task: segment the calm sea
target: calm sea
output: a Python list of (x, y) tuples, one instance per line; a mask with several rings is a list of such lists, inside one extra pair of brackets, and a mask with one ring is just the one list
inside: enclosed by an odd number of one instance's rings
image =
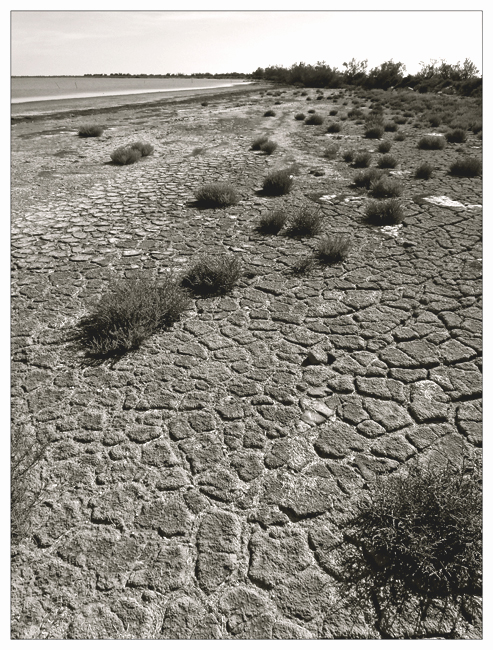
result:
[(166, 92), (206, 89), (226, 87), (246, 83), (235, 79), (201, 79), (179, 78), (151, 78), (65, 77), (16, 77), (11, 79), (11, 100), (12, 104), (71, 99)]

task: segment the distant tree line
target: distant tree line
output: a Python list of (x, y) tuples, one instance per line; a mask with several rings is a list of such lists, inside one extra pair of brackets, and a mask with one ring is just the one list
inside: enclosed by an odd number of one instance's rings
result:
[(227, 78), (246, 78), (248, 75), (244, 73), (231, 72), (225, 73), (215, 73), (213, 74), (207, 72), (203, 73), (194, 73), (190, 74), (178, 73), (154, 74), (147, 74), (143, 73), (139, 74), (121, 73), (95, 73), (82, 75), (85, 77), (96, 77), (141, 78), (210, 78), (214, 79)]
[(322, 88), (342, 88), (348, 86), (359, 86), (370, 89), (375, 88), (385, 89), (394, 88), (411, 88), (420, 92), (454, 92), (466, 95), (472, 95), (480, 93), (482, 89), (482, 79), (476, 66), (468, 58), (464, 62), (451, 65), (442, 60), (433, 60), (427, 64), (420, 62), (421, 68), (415, 75), (406, 75), (404, 63), (389, 60), (368, 71), (367, 60), (357, 61), (353, 58), (350, 62), (344, 62), (342, 71), (330, 66), (323, 61), (314, 65), (306, 64), (302, 62), (293, 64), (289, 69), (278, 65), (265, 68), (259, 68), (250, 75), (251, 79), (287, 84), (301, 87)]

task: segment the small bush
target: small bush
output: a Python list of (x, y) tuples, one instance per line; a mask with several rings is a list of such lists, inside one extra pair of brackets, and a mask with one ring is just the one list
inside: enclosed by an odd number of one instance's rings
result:
[(394, 137), (394, 141), (404, 141), (406, 138), (405, 134), (403, 133), (397, 133)]
[(104, 131), (104, 128), (98, 125), (83, 125), (79, 127), (78, 136), (86, 138), (89, 137), (100, 137)]
[(359, 172), (353, 179), (353, 184), (357, 187), (361, 188), (370, 189), (371, 184), (379, 180), (384, 174), (384, 172), (375, 168), (371, 168), (364, 172)]
[(359, 168), (364, 168), (369, 166), (371, 161), (371, 154), (367, 151), (363, 151), (356, 154), (354, 160), (354, 167)]
[(381, 153), (387, 153), (390, 151), (392, 144), (390, 140), (383, 140), (385, 141), (380, 142), (378, 146), (378, 152)]
[(114, 164), (123, 165), (133, 164), (142, 158), (142, 155), (140, 151), (129, 146), (122, 146), (113, 151), (110, 156)]
[(396, 132), (398, 129), (398, 127), (396, 123), (394, 122), (388, 122), (384, 124), (384, 131), (387, 132)]
[(268, 195), (274, 196), (283, 195), (289, 193), (293, 184), (293, 175), (287, 170), (272, 171), (264, 180), (263, 185), (263, 192)]
[(253, 141), (251, 145), (251, 150), (257, 151), (261, 149), (261, 145), (262, 145), (268, 141), (268, 137), (266, 136), (260, 136)]
[(401, 223), (404, 217), (401, 205), (399, 201), (395, 199), (387, 199), (389, 200), (372, 201), (368, 204), (365, 211), (366, 217), (369, 223), (380, 226), (393, 225)]
[(234, 188), (230, 184), (218, 182), (205, 185), (195, 193), (195, 197), (198, 204), (204, 207), (208, 207), (212, 208), (219, 207), (217, 208), (224, 207), (238, 203), (239, 198)]
[(276, 210), (261, 217), (261, 219), (258, 228), (259, 231), (264, 234), (276, 234), (283, 228), (286, 223), (287, 219), (286, 213), (282, 210)]
[(373, 181), (370, 185), (370, 190), (373, 197), (378, 198), (389, 198), (401, 196), (402, 192), (402, 187), (400, 183), (385, 175), (383, 175), (380, 179)]
[[(364, 117), (364, 113), (361, 109), (357, 108), (352, 108), (348, 113), (348, 118), (353, 119), (358, 119)], [(346, 102), (343, 103), (346, 104)]]
[(185, 275), (182, 280), (182, 285), (186, 288), (191, 290), (195, 294), (201, 296), (206, 296), (223, 295), (231, 291), (241, 275), (241, 264), (237, 258), (232, 255), (223, 254), (225, 255), (207, 255), (202, 257)]
[(441, 116), (437, 114), (436, 114), (429, 116), (429, 122), (431, 127), (435, 128), (439, 126), (441, 123)]
[(147, 280), (133, 280), (116, 283), (101, 299), (92, 314), (82, 319), (79, 328), (80, 339), (90, 355), (104, 358), (138, 348), (143, 341), (158, 330), (174, 323), (189, 306), (189, 297), (172, 277), (163, 284), (155, 284)]
[(310, 114), (314, 114), (316, 111), (316, 109), (309, 109), (308, 112)]
[(380, 169), (394, 168), (397, 166), (398, 162), (396, 158), (394, 156), (390, 155), (384, 155), (379, 159), (377, 164)]
[(321, 264), (328, 265), (338, 263), (344, 261), (349, 253), (350, 247), (350, 241), (349, 237), (341, 235), (333, 236), (326, 235), (320, 240), (316, 254), (318, 260)]
[(465, 157), (454, 162), (450, 167), (449, 172), (452, 176), (465, 177), (476, 177), (481, 175), (482, 167), (481, 161), (475, 158), (471, 157)]
[(341, 130), (341, 125), (338, 123), (334, 122), (330, 124), (329, 124), (327, 128), (327, 133), (339, 133)]
[(305, 116), (306, 117), (304, 113), (297, 113), (295, 116), (295, 120), (300, 121), (301, 121), (305, 120)]
[(319, 234), (322, 225), (323, 217), (320, 211), (313, 210), (307, 207), (302, 207), (292, 219), (289, 225), (287, 232), (288, 236), (313, 236)]
[(444, 148), (445, 144), (445, 139), (441, 136), (424, 136), (419, 140), (418, 144), (418, 148), (422, 150), (440, 150)]
[(467, 140), (467, 135), (465, 130), (459, 128), (447, 133), (445, 137), (449, 143), (463, 143)]
[(337, 109), (333, 109), (329, 111), (329, 115), (332, 116), (336, 116), (338, 114), (338, 110)]
[(433, 171), (433, 167), (428, 163), (423, 163), (417, 167), (415, 171), (415, 178), (419, 179), (428, 180), (431, 178)]
[(263, 117), (274, 117), (276, 114), (274, 110), (268, 109), (263, 115)]
[(209, 102), (205, 101), (204, 101), (200, 104), (205, 107), (209, 105)]
[(324, 120), (324, 118), (322, 115), (318, 114), (315, 113), (305, 119), (305, 125), (319, 125), (323, 124)]
[(396, 117), (395, 116), (394, 121), (397, 125), (402, 125), (407, 123), (407, 118), (403, 117)]
[(338, 144), (333, 144), (325, 148), (323, 155), (324, 158), (329, 159), (331, 160), (335, 158), (338, 152), (339, 148)]
[(153, 146), (147, 143), (143, 143), (139, 141), (134, 143), (130, 145), (131, 148), (140, 152), (142, 157), (144, 157), (148, 156), (152, 154), (154, 150)]
[(278, 146), (276, 142), (269, 140), (261, 144), (260, 149), (260, 150), (268, 155), (270, 155), (276, 150)]
[(310, 256), (306, 256), (301, 258), (294, 263), (292, 267), (292, 273), (295, 275), (304, 275), (311, 271), (315, 267), (315, 262), (314, 258), (311, 254)]
[(384, 132), (384, 128), (382, 126), (378, 125), (371, 125), (373, 126), (366, 127), (365, 130), (364, 136), (368, 139), (376, 139), (381, 138)]
[(353, 162), (355, 155), (355, 154), (354, 150), (345, 150), (342, 154), (343, 159), (346, 163), (350, 163)]

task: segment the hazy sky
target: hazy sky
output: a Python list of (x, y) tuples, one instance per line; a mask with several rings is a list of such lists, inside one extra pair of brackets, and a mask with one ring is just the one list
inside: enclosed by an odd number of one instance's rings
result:
[(368, 59), (369, 69), (390, 59), (403, 62), (409, 74), (419, 70), (419, 62), (442, 58), (451, 64), (469, 58), (482, 71), (482, 13), (478, 11), (37, 11), (11, 11), (11, 74), (16, 75), (81, 75), (87, 73), (127, 72), (133, 74), (145, 73), (240, 72), (249, 73), (260, 67), (279, 64), (287, 67), (299, 61), (312, 64), (322, 60), (342, 70), (343, 61)]

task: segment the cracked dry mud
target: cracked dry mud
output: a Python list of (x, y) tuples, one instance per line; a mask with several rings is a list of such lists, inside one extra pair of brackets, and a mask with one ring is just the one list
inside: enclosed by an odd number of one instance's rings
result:
[[(362, 140), (363, 127), (347, 120), (339, 139), (293, 119), (308, 104), (289, 89), (278, 106), (257, 90), (213, 98), (205, 108), (198, 99), (129, 108), (85, 118), (63, 117), (14, 123), (12, 133), (12, 430), (49, 444), (36, 473), (43, 490), (33, 512), (30, 534), (12, 549), (12, 634), (14, 638), (318, 639), (412, 637), (416, 611), (406, 611), (396, 628), (389, 613), (376, 612), (369, 601), (357, 611), (340, 595), (343, 530), (358, 498), (378, 474), (391, 473), (415, 461), (441, 464), (481, 453), (481, 179), (451, 178), (446, 172), (458, 145), (449, 145), (442, 151), (418, 151), (416, 142), (431, 129), (401, 126), (408, 138), (391, 146), (403, 184), (404, 224), (380, 229), (364, 222), (367, 193), (350, 188), (354, 171), (340, 159), (326, 160), (320, 155), (329, 143), (376, 149), (375, 143)], [(192, 300), (192, 306), (173, 327), (150, 337), (140, 348), (112, 364), (88, 365), (73, 343), (73, 328), (98, 300), (113, 277), (158, 277), (169, 269), (184, 270), (202, 254), (225, 251), (238, 255), (247, 272), (229, 296)], [(292, 264), (315, 248), (317, 239), (260, 235), (256, 229), (260, 216), (281, 207), (291, 214), (306, 203), (323, 210), (324, 232), (350, 235), (352, 248), (343, 264), (316, 268), (303, 277), (290, 274)], [(197, 187), (215, 180), (231, 182), (241, 195), (240, 204), (226, 209), (200, 210), (192, 204)], [(272, 199), (258, 194), (267, 171), (297, 164), (292, 192)], [(138, 139), (155, 145), (154, 155), (126, 168), (108, 164), (113, 149)], [(431, 612), (424, 628), (427, 636), (447, 636), (454, 622)], [(272, 156), (250, 151), (251, 140), (265, 133), (280, 145)], [(108, 128), (100, 139), (76, 137), (79, 123), (100, 122)], [(425, 159), (438, 169), (430, 181), (414, 180), (412, 171)], [(478, 637), (474, 621), (462, 620), (461, 637)], [(464, 148), (479, 157), (482, 142), (471, 134)], [(334, 104), (330, 94), (315, 107), (326, 116)], [(270, 106), (277, 110), (274, 118), (261, 117)]]

